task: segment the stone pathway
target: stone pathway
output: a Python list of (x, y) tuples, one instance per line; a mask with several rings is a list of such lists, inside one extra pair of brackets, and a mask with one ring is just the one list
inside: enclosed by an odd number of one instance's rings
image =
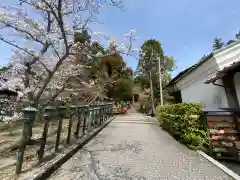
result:
[(120, 116), (115, 119), (81, 150), (69, 160), (56, 172), (50, 178), (50, 180), (175, 180), (229, 180), (232, 179), (222, 171), (201, 156), (196, 152), (190, 150), (176, 141), (167, 133), (161, 129), (153, 118), (149, 118), (137, 113), (131, 111), (132, 113)]

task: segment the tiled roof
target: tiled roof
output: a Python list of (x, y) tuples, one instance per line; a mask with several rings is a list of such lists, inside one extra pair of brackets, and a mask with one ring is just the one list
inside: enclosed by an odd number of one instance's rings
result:
[(204, 63), (213, 57), (213, 54), (217, 54), (223, 51), (240, 43), (240, 40), (236, 40), (236, 41), (226, 46), (225, 46), (222, 48), (211, 53), (207, 56), (203, 58), (195, 64), (181, 72), (175, 77), (171, 80), (167, 86), (170, 86), (183, 77), (189, 74), (194, 70), (196, 69)]
[(228, 72), (233, 71), (240, 66), (240, 61), (238, 58), (238, 60), (229, 65), (225, 67), (221, 70), (217, 72), (216, 76), (213, 77), (209, 79), (205, 82), (205, 84), (209, 84), (221, 78), (227, 74)]

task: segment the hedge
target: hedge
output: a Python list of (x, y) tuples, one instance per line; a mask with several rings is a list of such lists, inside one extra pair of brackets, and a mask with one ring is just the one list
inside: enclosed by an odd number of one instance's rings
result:
[(172, 136), (184, 144), (191, 149), (197, 150), (198, 149), (206, 151), (208, 147), (209, 142), (206, 131), (204, 130), (204, 126), (202, 118), (202, 108), (201, 104), (197, 103), (180, 103), (178, 104), (169, 105), (163, 106), (158, 106), (157, 109), (156, 114), (162, 128), (169, 132)]

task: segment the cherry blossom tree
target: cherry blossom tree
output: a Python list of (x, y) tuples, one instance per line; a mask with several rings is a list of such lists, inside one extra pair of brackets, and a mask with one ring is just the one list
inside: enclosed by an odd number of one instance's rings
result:
[[(97, 22), (97, 16), (101, 9), (104, 5), (116, 7), (123, 9), (123, 5), (121, 0), (18, 0), (19, 4), (15, 6), (8, 6), (0, 5), (0, 40), (5, 43), (12, 46), (14, 51), (13, 55), (9, 61), (9, 69), (0, 75), (0, 86), (15, 90), (19, 88), (19, 95), (18, 100), (26, 98), (29, 102), (33, 102), (37, 107), (42, 100), (45, 105), (52, 102), (57, 98), (65, 91), (74, 91), (75, 94), (89, 87), (89, 81), (85, 75), (85, 61), (92, 58), (99, 58), (113, 54), (117, 51), (123, 54), (130, 55), (137, 51), (132, 48), (133, 41), (137, 39), (134, 36), (136, 30), (132, 30), (125, 35), (127, 43), (125, 45), (114, 38), (107, 37), (108, 42), (108, 54), (102, 54), (100, 52), (93, 55), (89, 49), (89, 35), (85, 33), (92, 32), (91, 24)], [(83, 88), (68, 86), (73, 78), (77, 79), (81, 85), (85, 82), (88, 86), (82, 86)], [(78, 32), (81, 36), (80, 41), (75, 41), (75, 36)], [(94, 35), (99, 35), (99, 33), (91, 33)], [(96, 87), (97, 95), (99, 90)]]
[[(26, 95), (28, 100), (38, 104), (40, 99), (47, 89), (49, 90), (51, 85), (55, 90), (63, 89), (59, 84), (65, 84), (62, 79), (63, 78), (67, 79), (67, 72), (72, 71), (72, 68), (77, 69), (77, 71), (73, 73), (76, 74), (82, 68), (81, 63), (77, 68), (68, 66), (68, 61), (75, 58), (75, 55), (91, 57), (94, 55), (89, 54), (87, 44), (84, 40), (76, 43), (74, 41), (74, 34), (77, 32), (83, 32), (83, 30), (89, 29), (89, 24), (94, 21), (101, 8), (104, 4), (110, 5), (122, 8), (121, 1), (107, 0), (103, 1), (91, 0), (19, 0), (20, 5), (13, 7), (1, 6), (0, 19), (0, 23), (1, 33), (0, 40), (14, 47), (14, 54), (10, 62), (12, 68), (7, 72), (11, 74), (11, 80), (6, 83), (8, 87), (16, 85), (21, 88), (23, 94)], [(116, 49), (117, 42), (110, 38), (109, 45), (109, 49)], [(119, 51), (123, 51), (123, 44), (119, 50)], [(127, 51), (130, 52), (130, 45)], [(62, 74), (60, 79), (58, 75)]]

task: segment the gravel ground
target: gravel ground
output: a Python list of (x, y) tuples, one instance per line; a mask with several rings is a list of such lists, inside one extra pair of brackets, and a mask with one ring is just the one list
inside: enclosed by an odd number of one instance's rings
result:
[(126, 115), (120, 116), (113, 121), (91, 141), (68, 161), (56, 172), (50, 178), (50, 180), (123, 180), (192, 180), (227, 180), (232, 179), (222, 171), (201, 156), (196, 152), (190, 150), (176, 141), (167, 133), (160, 128), (154, 120), (137, 113), (131, 113)]

